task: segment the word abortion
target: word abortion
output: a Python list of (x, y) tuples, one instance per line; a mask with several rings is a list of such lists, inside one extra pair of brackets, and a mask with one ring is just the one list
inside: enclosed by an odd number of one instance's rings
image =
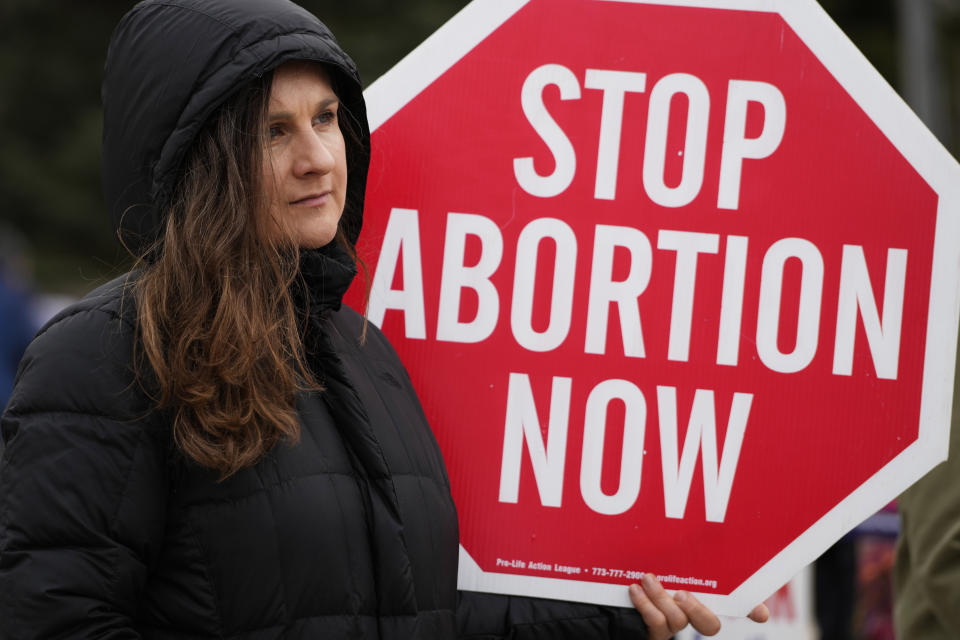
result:
[[(611, 305), (619, 315), (623, 356), (637, 358), (646, 357), (645, 337), (638, 302), (654, 275), (658, 257), (673, 254), (675, 263), (667, 358), (672, 361), (689, 361), (694, 296), (697, 289), (698, 259), (724, 250), (716, 365), (736, 366), (740, 358), (740, 339), (750, 242), (746, 236), (661, 229), (656, 232), (656, 253), (649, 234), (632, 227), (598, 224), (594, 226), (583, 349), (586, 354), (606, 353)], [(778, 373), (797, 373), (812, 363), (820, 345), (825, 266), (821, 248), (804, 238), (786, 237), (765, 247), (760, 275), (756, 333), (756, 355), (767, 368)], [(578, 237), (567, 222), (554, 218), (536, 218), (524, 226), (517, 239), (509, 320), (511, 333), (517, 345), (531, 352), (552, 352), (570, 339), (578, 265)], [(504, 238), (496, 222), (482, 214), (447, 213), (435, 339), (439, 342), (482, 343), (493, 335), (500, 320), (502, 294), (491, 281), (504, 256)], [(839, 275), (839, 302), (836, 308), (832, 374), (852, 376), (858, 317), (862, 323), (878, 379), (897, 379), (908, 250), (895, 248), (887, 249), (883, 290), (875, 293), (862, 245), (844, 244)], [(427, 339), (419, 211), (393, 207), (388, 220), (370, 292), (368, 318), (379, 327), (388, 309), (402, 312), (407, 339)], [(785, 266), (796, 259), (802, 267), (795, 346), (784, 352), (779, 344)], [(545, 241), (556, 243), (547, 327), (539, 331), (533, 326), (534, 288), (540, 248)], [(467, 321), (460, 318), (464, 290), (472, 290), (479, 302), (475, 317)], [(625, 249), (630, 255), (629, 273), (622, 279), (614, 279), (614, 254)], [(465, 247), (472, 236), (481, 246), (480, 259), (468, 267)], [(403, 287), (393, 287), (399, 267)]]

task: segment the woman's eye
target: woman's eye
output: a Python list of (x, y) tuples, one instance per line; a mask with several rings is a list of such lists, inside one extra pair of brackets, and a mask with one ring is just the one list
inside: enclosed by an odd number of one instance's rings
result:
[(333, 110), (328, 110), (321, 113), (316, 116), (315, 121), (319, 124), (327, 125), (335, 122), (336, 118), (336, 114)]
[(271, 140), (279, 137), (282, 133), (282, 128), (278, 125), (271, 125), (268, 130), (268, 136)]

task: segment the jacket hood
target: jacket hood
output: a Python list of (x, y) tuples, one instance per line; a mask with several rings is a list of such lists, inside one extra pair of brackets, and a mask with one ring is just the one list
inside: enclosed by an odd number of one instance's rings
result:
[[(212, 113), (246, 83), (295, 58), (325, 63), (334, 75), (340, 100), (357, 122), (364, 148), (369, 148), (369, 129), (359, 76), (354, 63), (339, 46), (330, 30), (308, 11), (286, 0), (145, 0), (129, 11), (116, 27), (107, 53), (102, 90), (104, 112), (102, 171), (104, 195), (115, 228), (127, 246), (139, 254), (154, 242), (162, 227), (166, 205), (177, 182), (187, 150)], [(340, 223), (350, 241), (355, 243), (362, 223), (362, 207), (368, 163), (364, 153), (362, 162), (350, 161), (347, 200), (357, 205), (349, 207)]]

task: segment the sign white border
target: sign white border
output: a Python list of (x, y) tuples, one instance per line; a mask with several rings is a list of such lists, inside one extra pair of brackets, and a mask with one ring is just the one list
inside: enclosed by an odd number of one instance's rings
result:
[[(947, 456), (960, 302), (960, 166), (817, 3), (813, 0), (586, 0), (778, 13), (855, 101), (939, 196), (934, 249), (918, 440), (860, 486), (727, 596), (697, 593), (697, 597), (719, 614), (742, 616), (818, 557), (837, 539), (877, 511)], [(365, 91), (371, 131), (377, 129), (530, 1), (526, 0), (474, 0)], [(461, 545), (458, 587), (463, 589), (631, 606), (625, 586), (484, 572)]]

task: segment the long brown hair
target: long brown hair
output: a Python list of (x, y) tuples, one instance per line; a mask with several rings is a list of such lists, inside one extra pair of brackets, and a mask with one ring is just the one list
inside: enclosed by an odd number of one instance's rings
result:
[[(158, 407), (172, 410), (174, 442), (183, 453), (201, 465), (219, 471), (223, 479), (256, 462), (282, 438), (294, 443), (300, 436), (294, 396), (299, 389), (320, 388), (305, 361), (302, 334), (303, 313), (298, 313), (290, 288), (298, 276), (298, 253), (289, 234), (266, 228), (279, 223), (269, 214), (261, 170), (265, 144), (264, 132), (272, 75), (268, 74), (245, 87), (225, 104), (204, 128), (189, 150), (178, 186), (169, 205), (162, 237), (141, 261), (145, 268), (135, 284), (138, 325), (139, 371), (149, 371)], [(336, 240), (355, 258), (353, 248), (340, 229)]]

